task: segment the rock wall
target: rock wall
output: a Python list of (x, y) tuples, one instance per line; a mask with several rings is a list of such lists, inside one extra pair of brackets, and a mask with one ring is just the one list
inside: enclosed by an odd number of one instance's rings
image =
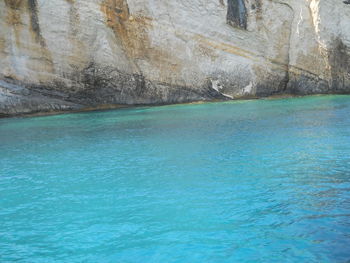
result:
[(284, 94), (350, 93), (350, 2), (340, 0), (165, 0), (0, 0), (0, 116), (36, 112), (71, 110), (120, 104), (162, 104), (206, 100), (257, 97)]

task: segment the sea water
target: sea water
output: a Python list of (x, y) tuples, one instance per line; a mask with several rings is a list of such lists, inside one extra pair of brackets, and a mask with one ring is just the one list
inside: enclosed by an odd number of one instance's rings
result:
[(316, 96), (300, 98), (146, 107), (41, 117), (0, 119), (0, 262), (189, 262), (193, 263), (218, 262), (350, 262), (350, 96)]

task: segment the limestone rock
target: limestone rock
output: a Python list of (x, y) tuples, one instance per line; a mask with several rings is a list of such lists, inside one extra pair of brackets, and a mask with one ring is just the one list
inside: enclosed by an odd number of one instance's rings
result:
[(350, 4), (342, 0), (175, 0), (0, 0), (0, 115), (10, 115), (24, 113), (79, 109), (109, 104), (164, 104), (204, 100), (258, 97), (282, 94), (350, 93)]

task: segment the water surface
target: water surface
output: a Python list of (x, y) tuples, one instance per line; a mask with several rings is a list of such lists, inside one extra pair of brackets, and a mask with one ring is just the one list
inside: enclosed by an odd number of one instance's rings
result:
[(30, 118), (0, 119), (0, 262), (199, 262), (350, 262), (350, 96), (319, 96), (302, 98), (150, 107)]

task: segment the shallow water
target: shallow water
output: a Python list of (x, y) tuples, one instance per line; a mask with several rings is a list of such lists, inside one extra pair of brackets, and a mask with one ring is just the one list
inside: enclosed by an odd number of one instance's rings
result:
[(350, 262), (350, 96), (319, 96), (289, 99), (264, 100), (138, 108), (31, 118), (0, 119), (0, 262), (199, 262)]

